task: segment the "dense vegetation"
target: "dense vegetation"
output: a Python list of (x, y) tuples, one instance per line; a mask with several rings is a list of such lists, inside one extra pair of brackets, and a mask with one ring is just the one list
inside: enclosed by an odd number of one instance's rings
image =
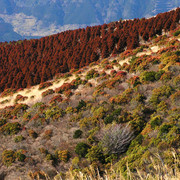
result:
[[(4, 91), (3, 95), (12, 98), (11, 94), (18, 93), (13, 105), (0, 109), (0, 136), (1, 140), (0, 155), (1, 153), (0, 163), (3, 170), (0, 176), (9, 179), (16, 177), (36, 179), (52, 179), (53, 177), (65, 179), (82, 179), (86, 176), (95, 179), (108, 175), (109, 179), (122, 178), (142, 179), (159, 177), (163, 179), (167, 177), (177, 178), (179, 174), (180, 121), (180, 42), (179, 26), (175, 30), (170, 32), (165, 35), (155, 37), (147, 43), (133, 50), (127, 50), (115, 57), (107, 58), (95, 63), (91, 63), (88, 67), (58, 76), (54, 80), (39, 84), (38, 89), (42, 94), (42, 98), (37, 102), (32, 103), (33, 97), (30, 99), (28, 104), (23, 103), (26, 99), (21, 94), (21, 89), (17, 92), (10, 90)], [(151, 50), (155, 47), (159, 48), (156, 53)], [(60, 82), (64, 82), (58, 87), (52, 85), (56, 85)], [(28, 90), (26, 95), (34, 90), (33, 88)], [(126, 63), (122, 63), (125, 59)], [(5, 101), (4, 104), (9, 103)]]
[[(37, 40), (14, 42), (10, 44), (1, 44), (1, 50), (9, 51), (7, 60), (12, 63), (11, 67), (7, 65), (3, 72), (14, 67), (18, 67), (28, 74), (19, 79), (14, 73), (14, 82), (20, 81), (18, 87), (29, 78), (30, 69), (34, 69), (40, 74), (34, 74), (30, 77), (42, 78), (37, 83), (42, 82), (38, 85), (27, 89), (7, 89), (1, 93), (0, 103), (0, 127), (0, 137), (1, 141), (0, 152), (0, 179), (53, 179), (99, 179), (103, 177), (107, 179), (157, 179), (178, 178), (180, 174), (180, 163), (179, 158), (180, 142), (180, 40), (179, 9), (162, 14), (148, 20), (140, 20), (117, 22), (106, 25), (89, 28), (82, 30), (70, 31)], [(142, 36), (148, 35), (147, 41), (133, 41), (139, 43), (133, 46), (125, 31), (129, 32), (132, 26), (140, 29), (146, 28), (141, 25), (152, 22), (156, 34), (167, 30), (165, 35), (156, 35), (150, 36), (144, 29)], [(62, 71), (73, 69), (69, 72), (56, 75), (51, 81), (45, 82), (44, 76), (40, 72), (42, 67), (44, 72), (58, 71), (51, 74), (52, 78), (62, 67)], [(103, 59), (95, 62), (86, 53), (93, 51), (90, 47), (101, 47), (99, 56)], [(119, 39), (116, 46), (110, 49), (109, 38), (115, 33)], [(166, 18), (161, 30), (157, 31), (158, 25), (162, 17)], [(63, 53), (65, 57), (55, 62), (53, 53), (57, 53), (57, 60)], [(93, 37), (94, 29), (101, 28), (99, 35)], [(53, 63), (60, 62), (66, 63), (60, 67), (56, 64), (54, 68)], [(125, 39), (122, 49), (117, 50), (122, 43), (122, 35)], [(119, 24), (122, 28), (123, 34), (118, 34)], [(172, 18), (173, 21), (168, 26), (166, 20)], [(27, 61), (26, 66), (21, 62), (24, 57)], [(106, 39), (108, 43), (95, 40), (99, 39)], [(19, 57), (19, 61), (13, 61), (12, 57)], [(84, 44), (84, 49), (80, 48), (80, 43)], [(77, 60), (72, 60), (69, 52)], [(90, 65), (79, 69), (75, 69), (88, 64)], [(53, 44), (58, 41), (61, 45)], [(134, 35), (132, 30), (129, 36)], [(11, 78), (8, 79), (11, 87)], [(80, 56), (79, 51), (85, 55)], [(112, 52), (114, 56), (108, 57)], [(148, 24), (145, 24), (148, 32)], [(110, 27), (114, 27), (111, 33)], [(79, 39), (75, 44), (75, 38)], [(23, 51), (19, 49), (27, 47)], [(80, 38), (78, 32), (82, 33)], [(106, 46), (106, 51), (102, 50)], [(105, 56), (103, 52), (108, 52)]]
[(77, 69), (89, 64), (102, 58), (105, 58), (111, 55), (113, 56), (122, 52), (126, 49), (132, 49), (138, 47), (141, 39), (146, 41), (157, 35), (155, 34), (161, 35), (163, 31), (175, 30), (180, 18), (180, 8), (178, 8), (170, 12), (160, 14), (149, 19), (144, 19), (146, 18), (124, 21), (114, 22), (100, 26), (88, 27), (85, 29), (80, 29), (72, 31), (68, 31), (58, 34), (36, 40), (27, 40), (0, 44), (0, 92), (8, 88), (15, 88), (15, 89), (28, 87), (37, 84), (44, 82), (51, 79), (59, 73), (70, 71), (72, 69)]

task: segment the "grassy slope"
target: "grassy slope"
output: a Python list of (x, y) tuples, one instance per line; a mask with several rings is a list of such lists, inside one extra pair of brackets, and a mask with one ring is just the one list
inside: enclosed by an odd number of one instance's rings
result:
[[(178, 157), (180, 140), (179, 136), (180, 104), (180, 66), (179, 61), (180, 49), (179, 40), (180, 36), (173, 36), (170, 32), (168, 35), (160, 36), (154, 39), (150, 42), (132, 51), (126, 51), (119, 56), (105, 59), (98, 63), (94, 63), (89, 66), (75, 72), (67, 73), (59, 77), (54, 78), (49, 84), (45, 83), (35, 87), (17, 92), (5, 91), (0, 100), (1, 104), (0, 115), (0, 133), (1, 141), (0, 152), (1, 156), (0, 165), (0, 175), (5, 175), (5, 179), (11, 179), (19, 177), (26, 180), (28, 175), (33, 179), (38, 178), (37, 175), (44, 176), (41, 171), (45, 172), (51, 179), (59, 172), (65, 173), (70, 168), (73, 173), (81, 169), (85, 174), (91, 172), (90, 167), (99, 169), (100, 174), (103, 174), (104, 169), (109, 169), (112, 162), (114, 171), (120, 170), (123, 177), (130, 175), (138, 179), (143, 178), (149, 173), (155, 177), (161, 169), (165, 169), (162, 163), (166, 164), (166, 170), (172, 169), (179, 166), (173, 157), (172, 152)], [(103, 132), (107, 132), (108, 128), (113, 128), (117, 124), (121, 124), (125, 127), (128, 123), (133, 133), (133, 139), (128, 147), (126, 147), (123, 153), (112, 153), (105, 148), (102, 143)], [(78, 156), (75, 150), (75, 146), (80, 142), (85, 142), (88, 146), (88, 154), (84, 158), (82, 154)], [(73, 138), (75, 130), (82, 130), (82, 134), (78, 139)], [(72, 179), (74, 175), (70, 174), (65, 179)], [(154, 164), (160, 164), (159, 169)], [(40, 96), (44, 92), (45, 97)], [(12, 96), (5, 96), (12, 93)], [(155, 157), (152, 161), (151, 157)], [(139, 171), (140, 175), (136, 175)]]

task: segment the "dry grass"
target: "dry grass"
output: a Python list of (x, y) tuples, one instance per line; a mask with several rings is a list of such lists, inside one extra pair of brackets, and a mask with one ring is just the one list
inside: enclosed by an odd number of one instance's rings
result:
[[(103, 176), (101, 176), (99, 170), (94, 168), (92, 167), (94, 166), (90, 166), (86, 169), (86, 173), (82, 173), (81, 171), (73, 170), (69, 170), (65, 175), (61, 175), (61, 173), (57, 174), (52, 180), (179, 180), (180, 175), (180, 171), (179, 167), (180, 165), (180, 161), (178, 158), (177, 154), (173, 151), (172, 152), (172, 157), (174, 160), (174, 166), (169, 168), (167, 164), (166, 165), (158, 153), (153, 156), (155, 157), (151, 157), (151, 163), (153, 168), (147, 172), (137, 169), (136, 173), (131, 172), (127, 162), (127, 174), (124, 176), (121, 172), (121, 171), (117, 169), (115, 170), (112, 165), (109, 170), (105, 170)], [(40, 171), (33, 173), (34, 172), (29, 172), (28, 176), (30, 180), (38, 180), (42, 179), (51, 180), (51, 178), (45, 173), (41, 171)]]

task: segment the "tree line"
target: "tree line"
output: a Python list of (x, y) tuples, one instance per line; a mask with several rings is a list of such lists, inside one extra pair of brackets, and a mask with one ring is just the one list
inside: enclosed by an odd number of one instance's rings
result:
[(163, 30), (164, 31), (174, 30), (179, 23), (180, 17), (180, 8), (169, 12), (159, 14), (155, 17), (147, 19), (144, 18), (140, 19), (128, 20), (113, 22), (106, 24), (74, 30), (70, 30), (53, 35), (37, 39), (19, 41), (15, 42), (15, 41), (8, 43), (0, 43), (0, 92), (8, 88), (24, 88), (44, 82), (51, 79), (58, 74), (67, 72), (73, 69), (78, 69), (102, 58), (104, 58), (118, 54), (122, 52), (126, 49), (133, 49), (139, 46), (140, 39), (147, 41), (157, 35), (161, 35)]

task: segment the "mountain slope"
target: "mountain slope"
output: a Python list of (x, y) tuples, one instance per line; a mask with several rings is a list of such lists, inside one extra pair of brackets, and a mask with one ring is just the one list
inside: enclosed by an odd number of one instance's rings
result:
[(77, 0), (73, 1), (69, 0), (45, 0), (43, 1), (39, 0), (37, 1), (33, 0), (29, 1), (25, 0), (0, 0), (0, 17), (7, 23), (11, 24), (13, 27), (15, 32), (23, 36), (45, 36), (53, 34), (69, 29), (73, 29), (81, 27), (91, 26), (91, 25), (108, 23), (110, 22), (119, 20), (120, 18), (125, 19), (129, 19), (147, 17), (153, 16), (159, 13), (167, 11), (180, 6), (180, 2), (176, 0), (145, 0), (126, 0), (128, 1), (120, 0), (116, 0), (112, 1), (108, 0)]
[(163, 179), (178, 179), (180, 172), (179, 168), (180, 134), (180, 49), (180, 26), (178, 24), (175, 30), (166, 32), (166, 35), (156, 36), (147, 42), (141, 41), (141, 46), (131, 50), (127, 50), (113, 57), (109, 57), (92, 63), (88, 66), (65, 73), (55, 77), (51, 80), (26, 89), (12, 90), (7, 90), (2, 93), (0, 99), (0, 136), (1, 140), (0, 153), (0, 179), (10, 180), (19, 179), (61, 179), (66, 180), (85, 179), (90, 178), (94, 180), (102, 178), (102, 176), (107, 179), (129, 179), (129, 175), (132, 179), (157, 179), (160, 177)]
[(157, 15), (158, 16), (152, 18), (139, 20), (139, 19), (124, 21), (114, 22), (100, 26), (88, 27), (85, 29), (81, 29), (63, 32), (55, 35), (42, 38), (38, 40), (27, 40), (9, 43), (0, 43), (0, 92), (8, 88), (15, 88), (15, 89), (27, 87), (41, 83), (51, 79), (59, 73), (67, 72), (71, 70), (83, 67), (102, 58), (105, 58), (111, 55), (112, 56), (124, 51), (126, 49), (132, 49), (138, 47), (140, 41), (147, 41), (157, 34), (160, 35), (162, 31), (166, 31), (175, 29), (179, 22), (180, 16), (180, 10), (179, 8), (170, 12)]

